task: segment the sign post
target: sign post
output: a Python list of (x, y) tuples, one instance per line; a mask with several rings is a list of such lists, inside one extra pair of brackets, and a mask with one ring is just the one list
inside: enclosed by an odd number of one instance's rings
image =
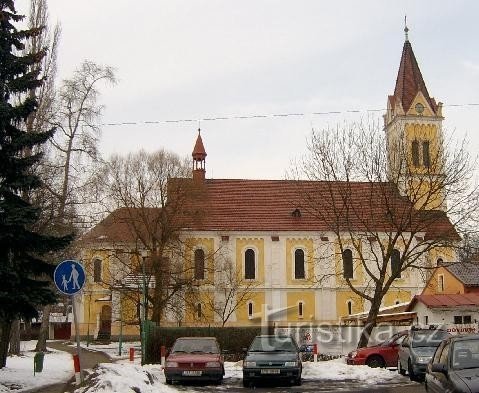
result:
[(59, 291), (64, 294), (70, 296), (72, 304), (73, 313), (77, 346), (77, 355), (79, 364), (75, 366), (75, 374), (79, 376), (77, 379), (77, 384), (80, 384), (83, 380), (83, 376), (81, 370), (81, 351), (79, 326), (76, 307), (75, 296), (84, 287), (86, 276), (85, 271), (80, 262), (73, 260), (64, 260), (56, 268), (54, 272), (54, 283)]

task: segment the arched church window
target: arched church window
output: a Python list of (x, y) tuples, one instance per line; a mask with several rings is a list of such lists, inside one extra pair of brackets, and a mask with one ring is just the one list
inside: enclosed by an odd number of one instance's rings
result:
[(348, 316), (349, 315), (353, 314), (352, 313), (352, 302), (350, 299), (347, 303)]
[(205, 254), (203, 250), (201, 249), (196, 249), (194, 253), (194, 273), (195, 279), (204, 279), (205, 261)]
[(422, 150), (423, 165), (428, 168), (430, 167), (430, 146), (429, 141), (423, 141), (422, 145), (423, 151)]
[(295, 270), (294, 275), (295, 273), (295, 279), (304, 279), (305, 277), (305, 264), (304, 251), (301, 249), (297, 249), (295, 252)]
[(401, 267), (400, 254), (399, 250), (395, 249), (392, 251), (391, 258), (391, 273), (397, 277), (395, 278), (400, 278), (401, 276)]
[(93, 263), (93, 271), (94, 269), (93, 280), (95, 282), (101, 282), (102, 278), (102, 261), (99, 259), (95, 259)]
[(255, 253), (253, 249), (247, 249), (245, 252), (245, 279), (255, 279), (255, 270), (256, 266), (255, 257)]
[(352, 279), (353, 277), (353, 264), (352, 251), (349, 249), (345, 249), (342, 254), (343, 266), (343, 277), (346, 278)]
[(419, 142), (415, 140), (412, 143), (412, 158), (413, 164), (415, 167), (419, 167), (420, 166), (419, 151)]

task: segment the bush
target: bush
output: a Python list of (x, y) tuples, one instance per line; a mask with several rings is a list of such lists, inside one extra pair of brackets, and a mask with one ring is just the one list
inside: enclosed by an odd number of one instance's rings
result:
[(147, 338), (146, 359), (146, 363), (160, 363), (161, 359), (161, 346), (163, 345), (170, 349), (177, 337), (216, 337), (220, 345), (221, 349), (228, 352), (225, 356), (226, 361), (236, 361), (243, 358), (243, 348), (249, 347), (254, 337), (262, 333), (261, 327), (158, 327), (154, 327), (150, 332)]

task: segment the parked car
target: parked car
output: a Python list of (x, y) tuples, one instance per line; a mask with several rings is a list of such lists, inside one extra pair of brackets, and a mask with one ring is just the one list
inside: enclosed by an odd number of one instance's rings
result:
[(255, 337), (247, 351), (243, 364), (243, 385), (246, 387), (253, 385), (259, 381), (272, 381), (283, 380), (289, 382), (294, 385), (301, 385), (302, 365), (299, 348), (295, 341), (291, 336), (263, 335)]
[(224, 360), (217, 340), (213, 337), (181, 337), (176, 340), (169, 353), (166, 359), (164, 371), (167, 385), (175, 381), (211, 381), (217, 383), (221, 383), (224, 375)]
[(443, 341), (438, 347), (431, 361), (427, 366), (425, 381), (426, 392), (479, 392), (479, 335), (469, 335), (467, 336), (454, 336)]
[(397, 365), (398, 349), (399, 345), (407, 334), (408, 330), (404, 330), (395, 334), (380, 344), (368, 347), (363, 347), (349, 352), (346, 358), (346, 363), (350, 365), (367, 365), (371, 367), (396, 367)]
[(442, 341), (451, 335), (444, 330), (432, 327), (428, 329), (413, 327), (400, 345), (398, 353), (398, 373), (405, 375), (407, 370), (411, 381), (422, 381), (426, 371), (426, 366), (431, 359), (436, 349)]

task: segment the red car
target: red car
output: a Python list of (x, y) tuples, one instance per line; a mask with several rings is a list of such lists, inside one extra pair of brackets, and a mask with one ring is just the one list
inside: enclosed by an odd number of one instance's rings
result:
[(346, 358), (346, 363), (350, 365), (367, 365), (371, 367), (397, 367), (398, 351), (399, 345), (407, 334), (407, 331), (402, 331), (395, 334), (387, 340), (375, 346), (360, 348), (349, 353)]
[(221, 383), (224, 375), (224, 360), (217, 340), (213, 337), (181, 337), (176, 340), (171, 350), (166, 359), (164, 371), (167, 385), (175, 381), (211, 381), (215, 383)]

